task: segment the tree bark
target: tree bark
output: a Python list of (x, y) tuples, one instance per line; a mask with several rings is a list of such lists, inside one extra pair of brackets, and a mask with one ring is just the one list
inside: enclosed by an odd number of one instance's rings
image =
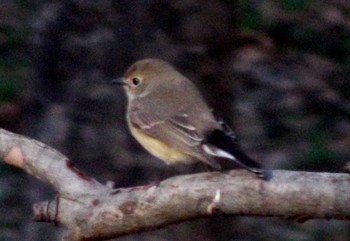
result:
[(39, 179), (48, 183), (59, 193), (54, 200), (34, 204), (34, 220), (39, 221), (51, 222), (64, 225), (68, 230), (64, 240), (101, 240), (118, 237), (123, 235), (160, 228), (167, 225), (192, 219), (222, 215), (274, 216), (295, 219), (299, 221), (305, 221), (309, 219), (350, 219), (350, 175), (343, 173), (320, 173), (274, 170), (269, 180), (263, 180), (244, 170), (233, 170), (225, 173), (213, 172), (173, 177), (156, 184), (127, 188), (114, 189), (100, 183), (78, 170), (67, 157), (50, 147), (37, 141), (0, 129), (0, 159), (6, 163), (20, 168)]

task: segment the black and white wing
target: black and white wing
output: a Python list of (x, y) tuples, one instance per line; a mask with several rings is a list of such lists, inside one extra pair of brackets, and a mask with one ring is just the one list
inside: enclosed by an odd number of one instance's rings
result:
[(220, 121), (222, 128), (220, 131), (219, 129), (211, 131), (206, 137), (205, 142), (203, 145), (203, 150), (208, 154), (214, 157), (227, 159), (231, 160), (235, 162), (242, 167), (259, 175), (263, 176), (264, 172), (261, 168), (259, 164), (244, 153), (241, 149), (238, 143), (235, 135), (231, 128), (224, 123), (225, 122)]

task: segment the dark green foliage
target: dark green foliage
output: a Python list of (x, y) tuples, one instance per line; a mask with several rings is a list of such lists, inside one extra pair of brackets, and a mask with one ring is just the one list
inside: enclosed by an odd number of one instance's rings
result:
[(299, 11), (304, 9), (307, 8), (310, 2), (309, 0), (279, 0), (280, 3), (282, 7), (288, 11)]
[(254, 30), (258, 29), (262, 26), (263, 22), (263, 17), (259, 11), (255, 8), (252, 5), (249, 1), (243, 1), (239, 6), (240, 10), (239, 11), (241, 28), (244, 29)]
[(29, 58), (29, 50), (28, 45), (30, 34), (30, 30), (25, 24), (22, 26), (0, 26), (0, 33), (2, 38), (0, 42), (0, 102), (9, 102), (14, 101), (19, 98), (20, 93), (23, 88), (25, 80), (28, 79), (28, 72), (31, 65)]

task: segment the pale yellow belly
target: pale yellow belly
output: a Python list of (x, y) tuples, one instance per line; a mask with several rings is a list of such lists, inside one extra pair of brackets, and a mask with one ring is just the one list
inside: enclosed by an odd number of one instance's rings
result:
[(162, 160), (167, 164), (169, 165), (174, 164), (184, 163), (185, 164), (189, 164), (195, 161), (192, 157), (188, 155), (184, 153), (183, 153), (172, 147), (143, 133), (139, 130), (129, 125), (131, 132), (137, 141), (149, 152), (156, 157)]

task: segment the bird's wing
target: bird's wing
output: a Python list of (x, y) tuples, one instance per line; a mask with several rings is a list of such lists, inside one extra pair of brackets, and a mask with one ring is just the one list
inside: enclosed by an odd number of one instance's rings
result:
[(259, 164), (244, 153), (238, 144), (237, 139), (233, 131), (227, 124), (220, 120), (218, 121), (222, 127), (221, 131), (218, 129), (214, 130), (206, 136), (205, 143), (203, 144), (203, 148), (206, 153), (212, 156), (222, 158), (229, 159), (235, 162), (242, 167), (251, 171), (261, 176), (265, 175)]
[(195, 127), (189, 122), (188, 116), (184, 113), (178, 113), (168, 118), (163, 119), (153, 114), (152, 115), (139, 111), (130, 113), (130, 121), (134, 127), (141, 129), (143, 133), (160, 140), (171, 146), (173, 146), (183, 151), (191, 150), (196, 147), (200, 145), (204, 138), (198, 134)]
[[(192, 124), (190, 119), (185, 112), (180, 112), (167, 118), (159, 118), (158, 116), (140, 111), (131, 112), (129, 117), (132, 125), (136, 128), (140, 129), (144, 133), (165, 143), (170, 146), (174, 147), (180, 151), (190, 155), (196, 157), (202, 156), (203, 150), (201, 146), (204, 140), (204, 136), (197, 131), (196, 127)], [(200, 158), (200, 159), (208, 164), (213, 167), (218, 169), (220, 168), (219, 164), (214, 161), (210, 159)]]

